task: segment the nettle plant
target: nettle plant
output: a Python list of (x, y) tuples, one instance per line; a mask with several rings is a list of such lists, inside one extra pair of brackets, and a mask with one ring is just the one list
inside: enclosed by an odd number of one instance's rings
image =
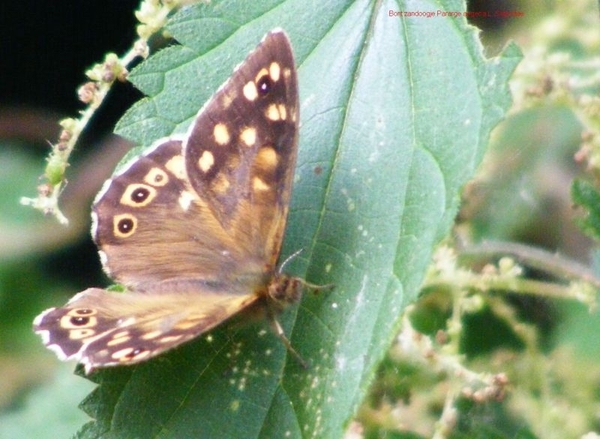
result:
[[(516, 296), (578, 300), (593, 307), (598, 283), (593, 274), (571, 261), (511, 242), (462, 245), (446, 237), (485, 236), (477, 226), (482, 218), (462, 212), (462, 223), (455, 227), (464, 186), (473, 177), (488, 148), (491, 131), (503, 119), (511, 100), (507, 81), (522, 57), (519, 49), (511, 43), (495, 58), (485, 59), (477, 31), (466, 22), (463, 2), (443, 1), (433, 5), (417, 1), (412, 10), (440, 10), (454, 13), (425, 19), (388, 13), (409, 7), (396, 2), (347, 1), (306, 5), (303, 1), (195, 3), (144, 1), (136, 15), (141, 23), (132, 50), (122, 57), (112, 54), (86, 73), (89, 79), (78, 92), (88, 106), (79, 118), (62, 121), (63, 130), (48, 160), (44, 182), (37, 198), (22, 201), (66, 222), (57, 206), (72, 148), (115, 81), (130, 81), (147, 96), (127, 111), (115, 131), (141, 146), (134, 148), (118, 168), (97, 204), (102, 204), (115, 183), (132, 176), (146, 159), (155, 160), (130, 190), (113, 203), (147, 206), (164, 192), (179, 174), (183, 182), (177, 187), (174, 207), (199, 206), (190, 229), (208, 212), (220, 211), (193, 244), (219, 251), (222, 264), (213, 270), (208, 256), (204, 265), (195, 265), (179, 254), (176, 241), (167, 253), (159, 232), (179, 215), (165, 211), (166, 202), (155, 209), (157, 235), (146, 234), (132, 243), (168, 272), (169, 264), (189, 264), (189, 274), (202, 273), (202, 291), (216, 300), (233, 293), (250, 301), (257, 289), (271, 298), (287, 299), (300, 286), (277, 283), (273, 289), (263, 275), (264, 264), (270, 266), (267, 274), (282, 278), (278, 267), (314, 285), (333, 286), (307, 295), (281, 313), (268, 309), (266, 318), (247, 321), (245, 312), (236, 321), (221, 324), (222, 310), (202, 307), (196, 314), (209, 319), (214, 330), (155, 358), (129, 346), (131, 338), (154, 340), (155, 332), (136, 333), (138, 326), (148, 323), (132, 295), (160, 296), (161, 328), (175, 326), (177, 310), (194, 306), (194, 300), (181, 301), (167, 313), (166, 295), (175, 291), (198, 294), (197, 278), (151, 287), (153, 266), (131, 268), (110, 265), (116, 249), (101, 248), (123, 291), (81, 296), (57, 316), (51, 313), (35, 322), (51, 345), (65, 346), (54, 328), (71, 325), (61, 336), (78, 338), (79, 357), (62, 348), (62, 354), (85, 360), (89, 375), (80, 374), (99, 384), (81, 406), (94, 419), (79, 430), (78, 437), (404, 437), (402, 431), (446, 437), (494, 432), (498, 437), (524, 427), (532, 436), (545, 429), (533, 411), (519, 414), (518, 405), (535, 406), (535, 394), (548, 381), (538, 376), (537, 387), (527, 381), (517, 363), (530, 369), (547, 362), (538, 322), (524, 318)], [(211, 103), (195, 116), (217, 91), (218, 108), (258, 102), (263, 95), (281, 97), (279, 86), (293, 71), (269, 44), (265, 64), (253, 78), (234, 79), (221, 88), (234, 69), (272, 29), (284, 29), (290, 40), (297, 70), (298, 104), (269, 100), (259, 119), (298, 126), (297, 161), (288, 160), (282, 148), (292, 144), (295, 131), (269, 137), (269, 144), (256, 146), (262, 139), (254, 107), (219, 113)], [(571, 66), (549, 63), (543, 55), (535, 61), (555, 69), (544, 77), (525, 69), (514, 79), (517, 110), (551, 97), (560, 87), (543, 87)], [(266, 229), (264, 258), (242, 260), (229, 255), (249, 251), (239, 239), (215, 245), (216, 223), (249, 230)], [(598, 224), (594, 186), (580, 181), (573, 187), (576, 200), (590, 210), (584, 224), (595, 233)], [(262, 203), (261, 212), (279, 212), (231, 221), (241, 199)], [(118, 216), (111, 231), (124, 239), (138, 230), (137, 215)], [(169, 137), (179, 145), (168, 158), (179, 158), (178, 166), (169, 167), (156, 140)], [(229, 148), (232, 141), (244, 142), (251, 152), (223, 154), (215, 145)], [(159, 33), (172, 39), (172, 45), (151, 51), (151, 37)], [(118, 331), (96, 325), (105, 316), (94, 311), (111, 309), (111, 323), (125, 329)], [(206, 122), (210, 129), (203, 129), (192, 147), (189, 126)], [(294, 174), (291, 198), (275, 182)], [(93, 358), (82, 349), (98, 346), (98, 339), (111, 345)], [(489, 407), (504, 407), (496, 417), (505, 427), (491, 427)], [(265, 227), (266, 222), (282, 221), (289, 206), (287, 227)], [(590, 134), (585, 151), (592, 157), (597, 137)], [(135, 57), (148, 58), (131, 72), (126, 68)], [(103, 367), (131, 358), (137, 363), (126, 367)], [(551, 276), (531, 278), (533, 269)], [(269, 320), (285, 344), (271, 334)], [(127, 255), (135, 266), (135, 247)], [(511, 382), (510, 403), (504, 401)]]

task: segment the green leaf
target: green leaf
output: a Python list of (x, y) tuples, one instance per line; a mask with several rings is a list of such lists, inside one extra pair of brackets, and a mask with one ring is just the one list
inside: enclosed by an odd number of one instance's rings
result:
[(83, 381), (74, 384), (72, 374), (65, 365), (60, 367), (52, 382), (31, 392), (23, 401), (11, 410), (0, 415), (0, 438), (28, 438), (45, 439), (66, 438), (71, 436), (87, 418), (84, 413), (77, 409), (76, 404), (84, 395), (90, 391), (91, 383)]
[(574, 181), (571, 190), (573, 202), (579, 205), (585, 209), (587, 215), (579, 220), (579, 224), (583, 231), (596, 240), (600, 240), (600, 194), (595, 186), (584, 180), (579, 179)]
[(183, 132), (201, 106), (270, 29), (282, 26), (291, 38), (299, 71), (301, 102), (300, 146), (291, 210), (282, 256), (303, 250), (285, 269), (317, 284), (333, 283), (336, 289), (315, 294), (307, 292), (300, 305), (285, 311), (280, 319), (295, 348), (312, 366), (303, 370), (263, 322), (226, 324), (196, 341), (138, 366), (101, 371), (92, 377), (101, 385), (82, 405), (95, 420), (78, 433), (80, 437), (339, 438), (367, 390), (377, 366), (392, 340), (405, 305), (416, 297), (434, 246), (448, 233), (458, 207), (459, 192), (482, 158), (490, 131), (501, 118), (510, 101), (505, 83), (520, 57), (517, 47), (508, 47), (503, 55), (490, 61), (484, 60), (476, 33), (463, 18), (390, 17), (389, 10), (463, 10), (462, 1), (416, 2), (370, 1), (306, 2), (301, 0), (246, 2), (240, 0), (200, 5), (183, 10), (172, 19), (168, 28), (181, 45), (159, 52), (133, 71), (129, 79), (150, 96), (133, 107), (118, 125), (118, 132), (143, 145), (176, 132)]

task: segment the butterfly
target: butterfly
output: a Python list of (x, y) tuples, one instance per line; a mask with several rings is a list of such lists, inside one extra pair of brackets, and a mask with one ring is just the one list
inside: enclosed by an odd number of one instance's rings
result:
[(243, 310), (258, 308), (263, 310), (290, 351), (299, 358), (274, 316), (287, 305), (300, 300), (305, 281), (282, 273), (277, 267), (287, 219), (297, 151), (299, 114), (298, 80), (290, 41), (282, 29), (272, 30), (235, 70), (230, 78), (197, 114), (186, 135), (160, 139), (105, 183), (92, 207), (92, 235), (99, 249), (100, 258), (108, 275), (127, 289), (124, 293), (90, 288), (74, 296), (65, 306), (46, 310), (34, 320), (34, 330), (62, 360), (78, 360), (88, 373), (99, 367), (134, 364), (153, 357), (201, 335)]

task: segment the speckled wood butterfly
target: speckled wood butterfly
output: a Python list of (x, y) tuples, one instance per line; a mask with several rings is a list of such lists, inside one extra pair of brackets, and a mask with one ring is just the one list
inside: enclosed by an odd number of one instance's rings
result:
[(160, 140), (107, 181), (94, 202), (92, 233), (106, 272), (128, 290), (122, 293), (90, 288), (74, 296), (64, 307), (47, 309), (34, 320), (34, 329), (61, 359), (74, 359), (83, 364), (87, 373), (99, 367), (137, 363), (162, 353), (204, 333), (240, 311), (253, 307), (263, 309), (288, 348), (295, 354), (274, 316), (285, 304), (299, 300), (305, 281), (280, 273), (277, 267), (287, 216), (296, 157), (299, 113), (297, 76), (290, 41), (280, 29), (270, 32), (199, 112), (186, 135)]

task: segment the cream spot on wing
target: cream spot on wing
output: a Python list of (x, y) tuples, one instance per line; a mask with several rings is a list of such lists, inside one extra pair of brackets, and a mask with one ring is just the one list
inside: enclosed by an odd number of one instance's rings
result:
[(188, 210), (192, 202), (195, 198), (193, 194), (188, 191), (182, 191), (179, 197), (178, 202), (180, 206), (184, 211)]
[(138, 361), (151, 355), (151, 351), (145, 350), (139, 352), (134, 354), (134, 355), (126, 359), (129, 361)]
[(280, 118), (280, 116), (278, 108), (276, 104), (271, 104), (267, 109), (265, 114), (267, 118), (273, 121), (278, 121)]
[(275, 82), (277, 82), (278, 81), (280, 77), (281, 69), (278, 63), (274, 62), (272, 62), (269, 68), (269, 71), (271, 79)]
[(132, 325), (136, 323), (137, 319), (134, 317), (126, 317), (128, 318), (118, 320), (118, 326), (119, 326), (123, 327)]
[(250, 147), (254, 145), (256, 141), (256, 129), (252, 127), (248, 127), (244, 129), (243, 129), (240, 135), (240, 139), (245, 145)]
[(162, 331), (156, 330), (157, 331), (152, 331), (145, 334), (140, 337), (144, 340), (150, 340), (159, 337), (161, 334), (162, 336)]
[(262, 169), (271, 170), (276, 167), (278, 159), (276, 151), (271, 147), (264, 147), (260, 149), (260, 150), (256, 158), (256, 165)]
[(186, 174), (185, 173), (185, 166), (184, 159), (182, 155), (178, 155), (171, 158), (165, 165), (166, 169), (175, 175), (175, 177), (181, 180), (185, 179)]
[(178, 335), (174, 336), (166, 336), (161, 338), (157, 340), (160, 343), (171, 343), (175, 342), (179, 340), (184, 336), (182, 335)]
[(291, 69), (289, 68), (285, 68), (283, 72), (284, 76), (284, 77), (287, 81), (291, 76)]
[(280, 118), (283, 120), (285, 120), (287, 116), (286, 108), (285, 105), (281, 104), (278, 105), (280, 106), (278, 106)]
[(146, 184), (140, 184), (132, 183), (127, 186), (120, 200), (121, 204), (133, 207), (143, 207), (149, 204), (155, 198), (156, 194), (156, 189), (153, 187)]
[(144, 178), (144, 181), (149, 184), (156, 187), (160, 187), (164, 186), (168, 183), (169, 179), (167, 173), (163, 170), (159, 168), (155, 167), (148, 172)]
[(230, 90), (229, 92), (223, 94), (222, 100), (221, 103), (223, 109), (227, 109), (231, 104), (234, 100), (235, 96), (234, 92)]
[(264, 76), (268, 76), (269, 74), (269, 73), (266, 68), (262, 68), (257, 74), (255, 78), (255, 82), (258, 83)]
[(202, 172), (206, 173), (207, 172), (211, 169), (214, 163), (214, 156), (210, 151), (206, 150), (202, 153), (202, 154), (198, 161), (198, 166)]
[(258, 92), (255, 84), (253, 81), (249, 81), (243, 88), (243, 93), (246, 98), (250, 101), (254, 101), (258, 96)]
[(126, 238), (134, 234), (136, 230), (137, 226), (137, 221), (136, 217), (131, 214), (126, 213), (126, 214), (115, 215), (113, 218), (113, 232), (115, 237), (122, 238)]
[(230, 186), (230, 183), (227, 177), (227, 176), (222, 173), (221, 173), (216, 176), (211, 185), (212, 190), (216, 193), (221, 195), (225, 194)]
[[(84, 308), (74, 308), (69, 310), (66, 315), (70, 316), (81, 317), (89, 317), (98, 314), (98, 311), (95, 309), (83, 307)], [(76, 297), (79, 296), (83, 296), (83, 293), (77, 293), (68, 303), (74, 302)]]
[(124, 343), (130, 340), (131, 340), (131, 336), (127, 335), (119, 337), (114, 336), (111, 340), (107, 342), (107, 346), (113, 346)]
[(256, 191), (265, 191), (269, 190), (269, 185), (266, 184), (263, 180), (258, 177), (254, 177), (253, 180), (253, 189)]
[(130, 347), (128, 347), (115, 352), (111, 355), (111, 358), (119, 360), (120, 359), (130, 354), (134, 351), (134, 348)]
[(223, 123), (217, 123), (214, 127), (213, 132), (214, 138), (216, 142), (220, 145), (224, 145), (228, 143), (230, 139), (230, 137), (229, 132), (227, 126)]

